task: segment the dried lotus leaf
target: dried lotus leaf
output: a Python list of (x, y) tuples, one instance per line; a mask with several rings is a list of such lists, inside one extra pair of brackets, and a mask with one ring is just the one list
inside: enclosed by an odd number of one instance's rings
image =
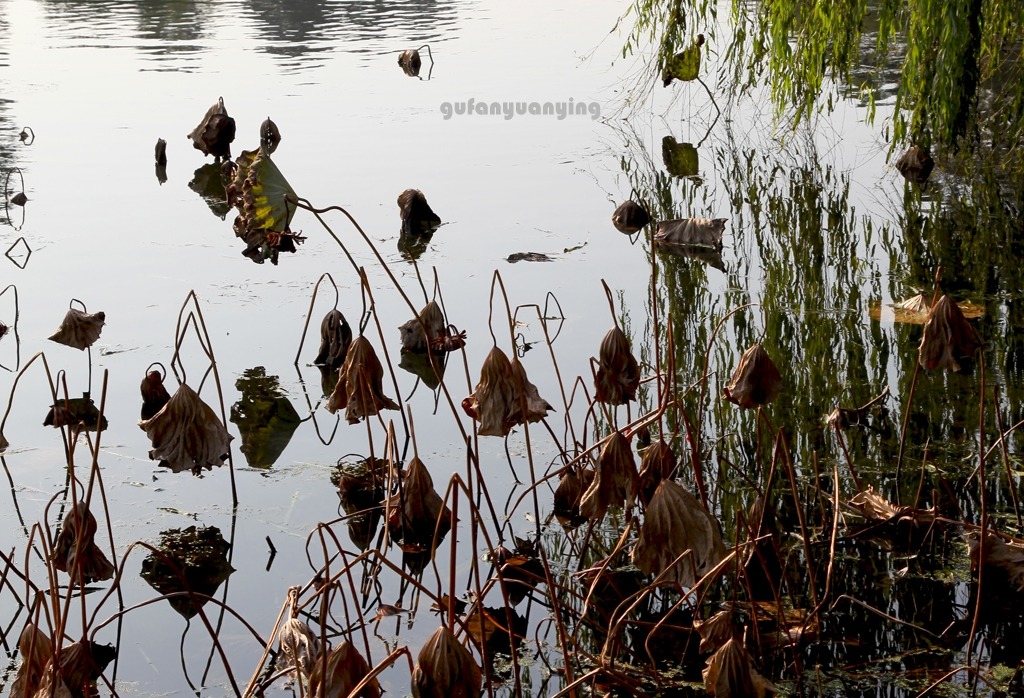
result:
[(428, 351), (428, 346), (434, 343), (436, 339), (447, 337), (447, 326), (444, 315), (440, 307), (435, 301), (431, 300), (420, 312), (417, 317), (406, 322), (398, 328), (401, 335), (402, 351), (422, 353)]
[(718, 248), (722, 246), (722, 239), (727, 219), (723, 218), (688, 218), (658, 222), (654, 237), (655, 241), (662, 244), (699, 246), (703, 247)]
[(160, 411), (149, 420), (140, 421), (139, 425), (147, 434), (153, 447), (149, 454), (151, 460), (160, 460), (160, 466), (169, 468), (174, 472), (189, 471), (196, 475), (220, 465), (228, 458), (232, 437), (214, 411), (184, 382)]
[(733, 374), (729, 384), (723, 391), (724, 398), (743, 408), (750, 408), (766, 404), (776, 398), (781, 390), (782, 380), (777, 367), (760, 343), (754, 343), (742, 356), (738, 365)]
[(383, 367), (369, 341), (361, 334), (350, 345), (335, 388), (328, 400), (326, 407), (330, 413), (335, 413), (345, 405), (347, 422), (357, 424), (362, 418), (378, 414), (383, 409), (399, 409), (398, 405), (383, 393)]
[(600, 345), (598, 368), (595, 377), (596, 400), (611, 405), (623, 405), (635, 399), (641, 376), (637, 361), (631, 352), (629, 340), (620, 328), (615, 327), (607, 332)]
[(66, 314), (58, 330), (48, 338), (51, 340), (81, 350), (88, 348), (98, 339), (105, 321), (105, 313), (101, 311), (93, 314), (71, 308)]
[(702, 673), (706, 689), (717, 698), (764, 698), (775, 693), (774, 686), (765, 678), (758, 673), (749, 654), (743, 646), (741, 641), (734, 638), (728, 641), (712, 655)]
[(320, 643), (307, 624), (296, 618), (290, 618), (282, 624), (279, 634), (279, 648), (277, 662), (277, 671), (291, 670), (291, 676), (297, 679), (299, 675), (308, 679), (312, 670), (320, 655)]
[(961, 368), (958, 360), (971, 357), (983, 345), (973, 327), (966, 319), (957, 304), (944, 294), (930, 310), (919, 347), (919, 359), (921, 366), (927, 370), (946, 368), (956, 372)]
[(593, 481), (581, 497), (579, 509), (581, 516), (597, 521), (601, 520), (610, 506), (630, 506), (635, 498), (638, 485), (638, 475), (630, 443), (621, 432), (616, 431), (609, 438), (603, 447), (597, 462)]
[(474, 698), (482, 693), (482, 672), (469, 651), (461, 644), (447, 627), (441, 626), (424, 644), (418, 656), (417, 664), (412, 675), (412, 693), (415, 698)]
[[(327, 654), (326, 659), (321, 659), (314, 664), (310, 678), (310, 693), (313, 698), (347, 698), (359, 683), (370, 673), (371, 669), (367, 661), (349, 641), (345, 640)], [(381, 689), (377, 678), (372, 678), (366, 684), (353, 698), (381, 698)]]

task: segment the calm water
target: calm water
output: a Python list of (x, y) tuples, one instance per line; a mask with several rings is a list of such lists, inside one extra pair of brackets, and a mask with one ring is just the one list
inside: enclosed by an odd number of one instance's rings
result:
[[(319, 321), (335, 300), (331, 288), (321, 293), (298, 365), (293, 365), (315, 282), (328, 272), (338, 284), (338, 306), (354, 324), (363, 308), (358, 279), (336, 244), (308, 213), (299, 212), (291, 226), (308, 240), (276, 266), (248, 261), (226, 215), (189, 186), (207, 160), (185, 137), (220, 95), (239, 127), (232, 154), (258, 146), (258, 126), (269, 114), (284, 134), (274, 159), (298, 194), (318, 206), (343, 205), (361, 222), (416, 305), (438, 277), (450, 321), (468, 332), (468, 382), (459, 355), (452, 355), (446, 378), (456, 403), (471, 390), (490, 342), (488, 312), (498, 344), (511, 353), (500, 294), (489, 301), (493, 271), (499, 269), (512, 305), (541, 306), (553, 293), (565, 318), (553, 347), (567, 391), (576, 375), (590, 385), (589, 363), (612, 320), (600, 281), (607, 280), (638, 354), (652, 362), (649, 251), (611, 228), (610, 212), (636, 189), (661, 215), (729, 217), (724, 250), (714, 265), (660, 255), (659, 314), (672, 320), (682, 385), (698, 379), (711, 330), (729, 309), (745, 303), (761, 304), (730, 321), (712, 354), (712, 369), (723, 383), (743, 348), (763, 336), (788, 385), (772, 415), (789, 428), (796, 467), (806, 474), (816, 453), (825, 472), (843, 459), (821, 428), (821, 417), (838, 404), (854, 407), (889, 386), (896, 436), (921, 329), (869, 319), (869, 309), (927, 288), (936, 263), (944, 264), (948, 288), (986, 308), (980, 331), (989, 341), (989, 377), (1013, 397), (1020, 392), (1019, 350), (1009, 309), (1022, 288), (1010, 254), (979, 258), (964, 238), (918, 235), (915, 212), (929, 209), (928, 193), (904, 199), (904, 181), (885, 165), (885, 144), (851, 103), (799, 135), (774, 132), (770, 116), (745, 100), (718, 118), (699, 84), (656, 89), (655, 104), (627, 115), (619, 110), (635, 65), (618, 59), (623, 38), (612, 33), (621, 3), (599, 2), (562, 10), (541, 2), (51, 2), (0, 0), (0, 169), (20, 168), (29, 203), (0, 219), (0, 243), (15, 259), (0, 259), (0, 287), (15, 284), (20, 305), (17, 333), (0, 341), (0, 396), (9, 396), (16, 370), (40, 350), (73, 395), (90, 389), (89, 355), (48, 341), (73, 298), (108, 320), (91, 354), (94, 396), (107, 376), (107, 418), (100, 459), (118, 556), (135, 540), (157, 541), (161, 531), (193, 525), (217, 526), (231, 542), (234, 572), (217, 593), (261, 633), (269, 634), (288, 587), (311, 578), (305, 542), (314, 525), (340, 515), (330, 467), (345, 454), (381, 453), (383, 430), (342, 424), (324, 410), (315, 356)], [(211, 337), (227, 410), (241, 399), (237, 381), (261, 366), (304, 419), (278, 456), (245, 459), (238, 427), (230, 423), (240, 506), (233, 516), (227, 467), (198, 478), (167, 472), (148, 459), (149, 442), (138, 426), (138, 384), (150, 363), (171, 360), (179, 308), (194, 290)], [(133, 611), (97, 638), (121, 644), (115, 679), (120, 693), (226, 692), (227, 678), (204, 629), (161, 603)], [(41, 423), (52, 400), (38, 361), (21, 379), (4, 432), (11, 445), (2, 458), (13, 485), (0, 508), (1, 549), (24, 556), (26, 532), (65, 482), (60, 434)], [(976, 394), (978, 374), (925, 376), (908, 468), (917, 471), (926, 437), (942, 445), (936, 468), (956, 483), (973, 446), (977, 406), (954, 410), (948, 396)], [(412, 410), (420, 453), (440, 491), (466, 461), (450, 409), (412, 375), (399, 370), (384, 390)], [(411, 316), (366, 244), (341, 216), (327, 219), (368, 275), (390, 360), (399, 364), (397, 327)], [(526, 536), (536, 527), (532, 503), (509, 506), (519, 495), (502, 440), (484, 438), (478, 448), (490, 491), (511, 532)], [(399, 192), (420, 187), (444, 222), (414, 266), (397, 247)], [(557, 412), (548, 419), (560, 437), (565, 411), (536, 310), (520, 310), (524, 366)], [(487, 102), (581, 102), (600, 110), (601, 117), (451, 115), (442, 109), (471, 99)], [(749, 498), (723, 460), (739, 463), (751, 444), (731, 435), (706, 453), (717, 507), (728, 511)], [(892, 432), (855, 439), (850, 448), (865, 480), (891, 489)], [(400, 643), (416, 649), (438, 624), (423, 603), (414, 615), (380, 626), (373, 663)], [(243, 685), (263, 650), (240, 625), (227, 618), (218, 634)], [(661, 152), (664, 137), (698, 145), (700, 178), (674, 177)], [(435, 62), (429, 80), (409, 79), (395, 64), (399, 50), (429, 44)], [(124, 605), (145, 601), (156, 593), (136, 576), (146, 551), (135, 550), (125, 563)], [(708, 434), (735, 434), (753, 424), (709, 399)], [(26, 618), (11, 595), (0, 588), (0, 627), (8, 650)], [(941, 589), (954, 603), (966, 602), (966, 562), (959, 552)], [(849, 588), (894, 578), (905, 562), (880, 555), (870, 583), (850, 572)], [(192, 334), (182, 350), (190, 385), (199, 381), (207, 365)], [(560, 451), (548, 434), (532, 429), (533, 460), (545, 467)], [(520, 479), (528, 477), (523, 434), (517, 430), (507, 445)], [(158, 181), (151, 157), (157, 137), (168, 141), (167, 182)], [(409, 594), (384, 575), (379, 602), (413, 604)], [(409, 676), (402, 664), (380, 677), (392, 695), (403, 695)], [(875, 604), (899, 616), (900, 594), (877, 592)], [(461, 530), (457, 570), (479, 554)], [(0, 321), (14, 325), (13, 292), (0, 296)], [(552, 262), (505, 262), (516, 252), (546, 252)], [(581, 435), (594, 430), (577, 401), (570, 413)], [(881, 631), (876, 643), (886, 652), (902, 641)], [(373, 320), (366, 332), (382, 357), (382, 345)], [(447, 543), (438, 554), (437, 569), (449, 570)], [(36, 133), (31, 146), (18, 142), (25, 125)], [(554, 694), (557, 678), (531, 689)], [(267, 536), (278, 550), (269, 570)], [(217, 404), (210, 378), (202, 396)], [(1003, 416), (1008, 425), (1020, 417), (1015, 406)], [(81, 441), (75, 462), (89, 462)], [(526, 674), (545, 682), (543, 667)]]

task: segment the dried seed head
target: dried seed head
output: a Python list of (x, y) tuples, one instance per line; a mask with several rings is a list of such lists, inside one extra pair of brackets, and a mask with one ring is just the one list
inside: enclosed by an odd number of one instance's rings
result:
[(421, 67), (421, 58), (417, 49), (408, 49), (400, 53), (398, 59), (398, 63), (408, 77), (418, 77)]
[(605, 443), (598, 460), (593, 481), (582, 497), (580, 503), (580, 515), (598, 521), (603, 518), (609, 506), (631, 506), (636, 495), (638, 483), (638, 475), (634, 458), (629, 442), (621, 432), (615, 431)]
[(440, 307), (435, 301), (431, 300), (420, 312), (416, 318), (412, 319), (400, 326), (402, 350), (413, 352), (426, 352), (429, 345), (434, 345), (438, 339), (443, 340), (447, 333), (444, 315)]
[(756, 343), (743, 354), (728, 386), (723, 391), (724, 398), (743, 408), (749, 408), (766, 404), (777, 398), (782, 386), (782, 379), (774, 363), (760, 343)]
[(99, 337), (105, 321), (105, 313), (101, 312), (90, 314), (73, 308), (68, 310), (59, 328), (49, 339), (56, 342), (75, 348), (83, 350), (92, 345)]
[(982, 343), (973, 327), (966, 319), (957, 304), (944, 294), (930, 310), (919, 347), (919, 359), (921, 366), (927, 370), (938, 368), (947, 368), (955, 372), (961, 369), (958, 359), (970, 358), (976, 350), (982, 347)]
[(163, 384), (163, 376), (156, 370), (148, 372), (142, 381), (140, 387), (143, 403), (141, 410), (141, 420), (148, 420), (157, 414), (171, 398)]
[(232, 437), (214, 411), (188, 385), (183, 383), (162, 409), (150, 419), (141, 421), (139, 425), (147, 434), (153, 447), (149, 454), (151, 460), (160, 460), (160, 466), (169, 468), (174, 472), (190, 471), (196, 475), (220, 465), (228, 458)]
[(261, 147), (272, 153), (275, 151), (281, 140), (281, 134), (279, 129), (274, 121), (268, 117), (262, 123), (259, 131), (260, 135)]
[(596, 399), (609, 405), (621, 405), (635, 399), (640, 380), (640, 373), (637, 361), (632, 354), (628, 338), (617, 326), (607, 332), (601, 343), (599, 355), (599, 367), (595, 377)]
[(412, 691), (414, 698), (475, 698), (482, 693), (482, 673), (471, 654), (455, 637), (447, 627), (442, 626), (425, 642), (418, 656), (418, 662), (412, 674)]
[(376, 415), (383, 409), (399, 409), (398, 405), (383, 393), (382, 383), (384, 374), (383, 367), (369, 341), (361, 334), (349, 346), (338, 382), (326, 405), (329, 412), (334, 413), (344, 405), (346, 409), (346, 418), (349, 423), (355, 424), (365, 417)]
[[(725, 550), (717, 522), (704, 508), (698, 500), (673, 480), (664, 480), (658, 486), (645, 512), (645, 519), (632, 554), (632, 560), (645, 574), (659, 574), (672, 565), (665, 579), (677, 581), (684, 588), (691, 588), (725, 558)], [(687, 550), (688, 555), (679, 559)]]
[(639, 204), (632, 200), (627, 200), (620, 204), (613, 214), (612, 219), (613, 224), (616, 229), (624, 234), (631, 235), (639, 231), (651, 221), (648, 212)]
[[(325, 662), (322, 658), (313, 665), (310, 680), (310, 693), (315, 698), (346, 698), (351, 692), (370, 672), (370, 665), (349, 641), (345, 640), (329, 652), (326, 658), (326, 672), (324, 668)], [(380, 698), (381, 690), (377, 679), (373, 678), (356, 694), (354, 698)]]

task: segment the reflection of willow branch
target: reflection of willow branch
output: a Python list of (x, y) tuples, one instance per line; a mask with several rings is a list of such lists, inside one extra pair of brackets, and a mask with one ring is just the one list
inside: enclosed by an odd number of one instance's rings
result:
[[(228, 422), (224, 401), (223, 391), (215, 357), (213, 352), (212, 343), (198, 299), (194, 290), (190, 290), (179, 311), (175, 333), (175, 349), (170, 364), (176, 375), (179, 366), (183, 372), (180, 381), (184, 382), (184, 366), (181, 362), (180, 351), (184, 338), (184, 333), (190, 323), (195, 329), (197, 339), (203, 352), (210, 362), (208, 370), (212, 370), (218, 395), (222, 424), (226, 426)], [(228, 458), (233, 508), (237, 508), (238, 500), (232, 451), (229, 446), (228, 453)], [(193, 307), (183, 325), (183, 317), (190, 301)]]
[(296, 362), (295, 367), (297, 374), (300, 387), (301, 386), (303, 395), (307, 403), (310, 415), (307, 419), (311, 419), (314, 425), (314, 429), (320, 442), (325, 446), (330, 445), (336, 434), (340, 421), (340, 415), (335, 414), (335, 424), (329, 438), (325, 440), (322, 434), (316, 417), (316, 413), (321, 401), (319, 399), (314, 407), (309, 395), (300, 370)]
[(297, 366), (308, 330), (318, 291), (322, 282), (326, 279), (330, 281), (335, 293), (335, 298), (334, 309), (338, 308), (340, 298), (337, 284), (329, 272), (321, 275), (315, 284), (311, 298), (310, 303), (295, 359), (293, 363)]

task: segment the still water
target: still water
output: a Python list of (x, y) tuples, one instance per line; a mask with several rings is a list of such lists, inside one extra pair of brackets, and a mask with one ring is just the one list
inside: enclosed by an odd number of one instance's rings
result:
[[(761, 339), (782, 370), (786, 387), (771, 416), (788, 430), (797, 469), (809, 478), (816, 458), (825, 473), (845, 461), (820, 421), (835, 405), (854, 406), (890, 387), (890, 431), (855, 436), (849, 448), (864, 480), (893, 491), (891, 464), (921, 328), (870, 319), (869, 310), (928, 289), (936, 264), (943, 264), (948, 288), (986, 308), (980, 331), (989, 342), (990, 378), (1016, 396), (1021, 383), (1006, 306), (1019, 295), (1019, 272), (997, 255), (978, 260), (962, 238), (917, 238), (916, 218), (929, 210), (929, 194), (910, 191), (886, 162), (886, 144), (852, 101), (797, 135), (776, 128), (756, 96), (716, 110), (699, 84), (658, 87), (651, 104), (624, 110), (638, 64), (620, 59), (622, 36), (613, 30), (623, 5), (605, 1), (561, 9), (542, 2), (95, 2), (0, 0), (0, 166), (29, 198), (23, 209), (8, 207), (0, 228), (0, 287), (17, 287), (17, 331), (0, 341), (0, 396), (10, 396), (16, 373), (39, 351), (72, 393), (107, 391), (100, 459), (117, 556), (137, 540), (157, 543), (163, 530), (215, 525), (231, 543), (231, 573), (216, 594), (264, 636), (270, 633), (289, 586), (309, 581), (322, 554), (310, 531), (342, 514), (330, 473), (337, 460), (382, 453), (384, 428), (348, 425), (325, 411), (315, 356), (320, 319), (336, 302), (328, 281), (322, 285), (302, 351), (299, 347), (316, 280), (328, 272), (337, 286), (337, 306), (355, 326), (367, 301), (344, 253), (312, 216), (300, 210), (291, 226), (307, 240), (277, 263), (252, 264), (231, 229), (234, 210), (195, 191), (209, 161), (185, 138), (219, 96), (239, 126), (232, 154), (257, 147), (259, 123), (271, 116), (284, 136), (273, 158), (298, 194), (317, 206), (344, 205), (368, 234), (417, 308), (438, 281), (450, 322), (468, 334), (465, 357), (451, 355), (446, 381), (456, 404), (471, 391), (493, 337), (511, 355), (504, 302), (491, 281), (497, 269), (520, 323), (513, 330), (530, 378), (556, 409), (546, 429), (479, 440), (481, 467), (506, 537), (534, 533), (539, 519), (519, 480), (528, 480), (527, 451), (541, 470), (558, 461), (567, 410), (583, 438), (603, 437), (577, 399), (568, 411), (538, 315), (545, 315), (566, 396), (578, 375), (590, 387), (590, 359), (616, 318), (632, 337), (636, 355), (653, 366), (652, 316), (672, 324), (681, 386), (698, 381), (713, 328), (731, 308), (754, 303), (727, 323), (711, 354), (712, 396), (748, 344)], [(227, 413), (243, 411), (256, 377), (285, 396), (302, 422), (271, 451), (248, 448), (236, 420), (228, 423), (240, 506), (233, 512), (227, 467), (197, 477), (167, 472), (148, 459), (149, 442), (138, 426), (139, 382), (152, 362), (170, 364), (179, 312), (193, 290), (209, 333)], [(205, 629), (162, 603), (135, 609), (96, 636), (121, 648), (114, 676), (120, 694), (226, 693), (231, 683)], [(466, 473), (466, 451), (445, 398), (399, 366), (398, 327), (412, 316), (374, 254), (342, 215), (325, 217), (369, 279), (375, 309), (366, 336), (397, 370), (384, 389), (413, 415), (418, 451), (442, 493), (452, 473)], [(52, 400), (38, 360), (18, 384), (4, 430), (10, 489), (0, 510), (1, 549), (23, 560), (29, 531), (66, 480), (60, 432), (41, 425)], [(609, 215), (633, 191), (662, 217), (728, 217), (724, 249), (713, 261), (663, 255), (652, 304), (650, 246), (614, 231)], [(973, 451), (977, 414), (950, 409), (947, 396), (977, 394), (978, 374), (925, 376), (907, 466), (917, 472), (927, 438), (943, 459), (929, 468), (957, 470)], [(724, 409), (706, 399), (707, 469), (728, 542), (735, 537), (734, 510), (751, 499), (731, 467), (757, 472), (763, 453), (751, 443), (753, 419)], [(415, 652), (439, 621), (396, 580), (386, 575), (362, 612), (371, 619), (379, 603), (414, 609), (376, 627), (371, 665), (402, 644)], [(409, 187), (421, 189), (444, 223), (414, 261), (398, 245), (398, 194)], [(841, 584), (876, 588), (872, 604), (900, 616), (898, 573), (908, 562), (878, 553)], [(91, 355), (48, 341), (73, 299), (107, 318)], [(243, 688), (263, 650), (239, 622), (223, 617), (217, 635)], [(554, 115), (460, 113), (469, 100), (479, 103), (584, 103), (585, 113)], [(453, 568), (447, 541), (437, 553), (438, 594), (482, 554), (463, 527)], [(155, 593), (138, 575), (146, 551), (134, 550), (124, 560), (123, 607), (152, 599)], [(958, 547), (935, 582), (954, 604), (966, 603), (966, 558)], [(0, 626), (9, 652), (27, 615), (13, 595), (0, 587)], [(523, 693), (551, 695), (561, 687), (531, 647)], [(208, 364), (193, 333), (181, 348), (188, 383), (198, 385)], [(838, 666), (878, 660), (832, 628)], [(421, 79), (406, 77), (395, 63), (399, 51), (427, 44)], [(673, 171), (671, 143), (697, 144), (698, 172)], [(402, 662), (379, 677), (392, 696), (408, 692), (408, 671)], [(895, 633), (860, 617), (884, 652), (903, 649)], [(861, 691), (903, 696), (887, 679), (859, 678)], [(167, 140), (166, 182), (156, 175), (152, 153), (157, 138)], [(15, 326), (14, 292), (0, 296), (0, 321)], [(520, 251), (547, 254), (551, 262), (505, 261)], [(546, 486), (538, 502), (541, 524), (551, 510)], [(220, 411), (212, 377), (201, 394)], [(543, 534), (557, 545), (563, 535), (553, 522)], [(610, 313), (601, 280), (611, 288), (616, 316)], [(830, 668), (819, 647), (806, 659)], [(35, 134), (29, 145), (18, 140), (24, 126)], [(75, 463), (89, 464), (83, 439)], [(406, 435), (398, 412), (384, 414)], [(918, 480), (900, 483), (912, 498)], [(705, 81), (714, 86), (712, 51)], [(118, 610), (108, 601), (99, 620)]]

